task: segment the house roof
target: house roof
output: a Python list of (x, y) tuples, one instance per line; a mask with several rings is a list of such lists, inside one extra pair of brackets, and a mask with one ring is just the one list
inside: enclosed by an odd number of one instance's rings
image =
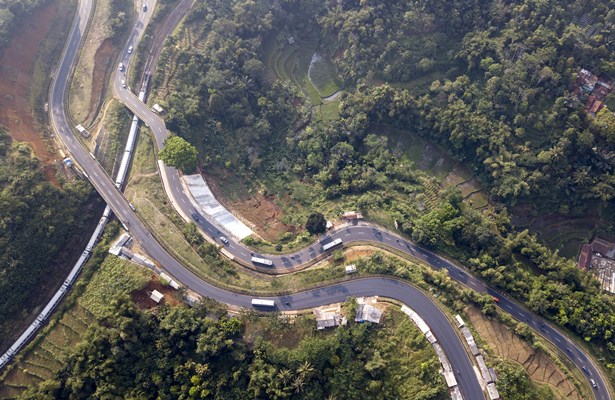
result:
[(603, 104), (601, 101), (597, 100), (596, 100), (591, 107), (589, 111), (591, 113), (595, 114), (602, 108)]
[(164, 298), (164, 295), (158, 291), (154, 289), (150, 296), (151, 299), (158, 303)]
[(580, 256), (579, 254), (578, 264), (579, 268), (581, 268), (586, 270), (588, 269), (591, 262), (591, 249), (592, 247), (588, 244), (583, 244), (581, 247)]
[(357, 309), (355, 321), (358, 322), (362, 322), (367, 321), (375, 323), (379, 323), (382, 315), (382, 311), (368, 304), (360, 304)]

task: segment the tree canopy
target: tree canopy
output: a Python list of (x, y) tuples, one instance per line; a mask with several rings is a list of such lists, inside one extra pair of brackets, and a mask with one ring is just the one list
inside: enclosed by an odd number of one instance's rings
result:
[(182, 172), (189, 173), (193, 172), (197, 166), (197, 160), (198, 152), (196, 148), (181, 137), (173, 135), (166, 140), (163, 148), (159, 153), (160, 159), (168, 165), (180, 169)]
[(309, 215), (306, 224), (306, 228), (309, 233), (313, 235), (316, 234), (320, 234), (326, 232), (326, 227), (327, 221), (322, 213), (315, 212)]

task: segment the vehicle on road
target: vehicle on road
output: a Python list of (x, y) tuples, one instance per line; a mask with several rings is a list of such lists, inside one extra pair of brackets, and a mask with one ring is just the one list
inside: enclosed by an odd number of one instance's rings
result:
[(147, 6), (145, 3), (142, 8), (142, 9), (144, 12), (147, 11)]
[(501, 302), (500, 301), (500, 299), (498, 297), (492, 296), (493, 301), (497, 303)]
[(262, 265), (272, 266), (273, 264), (274, 263), (270, 260), (264, 258), (256, 257), (252, 257), (251, 260), (253, 263), (264, 264)]
[(123, 62), (120, 62), (118, 68), (119, 71), (122, 72), (124, 71), (124, 66)]
[(133, 46), (131, 46), (133, 45), (129, 46), (127, 51), (129, 55), (130, 54), (131, 54), (133, 50)]
[(590, 383), (591, 383), (593, 388), (597, 388), (597, 385), (594, 379), (590, 379)]
[(257, 299), (252, 299), (250, 303), (254, 306), (271, 307), (275, 307), (275, 303), (273, 300)]
[(228, 244), (229, 242), (227, 238), (223, 236), (220, 236), (220, 240), (225, 244)]
[(122, 80), (121, 83), (122, 88), (126, 88), (127, 86), (125, 80)]
[(342, 239), (340, 238), (338, 238), (326, 244), (322, 245), (322, 250), (325, 251), (326, 251), (332, 248), (341, 244), (342, 244)]

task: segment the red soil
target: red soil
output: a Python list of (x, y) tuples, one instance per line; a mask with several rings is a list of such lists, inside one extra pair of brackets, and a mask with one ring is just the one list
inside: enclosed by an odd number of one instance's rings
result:
[(6, 127), (14, 140), (28, 142), (32, 147), (35, 154), (43, 163), (46, 177), (54, 184), (58, 184), (53, 166), (53, 160), (58, 157), (50, 151), (41, 134), (34, 124), (28, 97), (31, 80), (31, 66), (33, 65), (38, 47), (47, 34), (58, 10), (58, 4), (55, 0), (37, 10), (28, 18), (26, 22), (17, 27), (9, 44), (0, 57), (0, 124)]

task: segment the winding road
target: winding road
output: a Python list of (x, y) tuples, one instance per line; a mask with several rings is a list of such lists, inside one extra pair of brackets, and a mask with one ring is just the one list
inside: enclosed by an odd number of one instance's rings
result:
[[(156, 241), (131, 208), (129, 203), (110, 177), (75, 135), (65, 109), (65, 100), (75, 60), (91, 13), (93, 0), (80, 0), (79, 11), (63, 52), (50, 90), (49, 107), (52, 126), (71, 154), (74, 162), (82, 168), (93, 185), (143, 249), (177, 280), (196, 292), (224, 303), (250, 308), (253, 297), (224, 290), (204, 281), (179, 263)], [(460, 338), (445, 316), (428, 297), (410, 285), (393, 279), (375, 277), (355, 280), (319, 289), (309, 290), (274, 298), (277, 310), (287, 311), (313, 307), (343, 301), (348, 297), (381, 295), (398, 300), (410, 306), (427, 322), (449, 358), (465, 399), (483, 399), (484, 395)], [(605, 400), (611, 398), (604, 379), (590, 358), (575, 344), (541, 318), (492, 289), (453, 263), (404, 239), (396, 234), (365, 224), (356, 224), (330, 233), (320, 241), (324, 243), (340, 237), (345, 244), (360, 242), (377, 242), (420, 259), (437, 269), (447, 269), (452, 278), (474, 290), (500, 297), (498, 306), (520, 321), (524, 321), (567, 354), (578, 367), (586, 366), (587, 372), (597, 383), (594, 393), (597, 399)], [(198, 215), (197, 224), (215, 240), (219, 239), (220, 229), (208, 216), (200, 215), (184, 192), (177, 170), (164, 166), (160, 171), (168, 195), (179, 212), (185, 216)], [(113, 90), (116, 96), (152, 130), (158, 149), (162, 148), (168, 133), (163, 121), (128, 89), (122, 87), (123, 73), (117, 71), (113, 78)], [(316, 243), (290, 255), (264, 256), (273, 261), (275, 269), (282, 271), (301, 266), (323, 255), (321, 244)], [(155, 5), (153, 0), (139, 3), (147, 5), (148, 12), (139, 10), (137, 21), (119, 61), (128, 66), (131, 55), (126, 51), (129, 45), (136, 47)], [(156, 36), (154, 48), (158, 47), (191, 6), (194, 0), (182, 0), (172, 13), (161, 35)], [(244, 263), (250, 263), (253, 251), (236, 241), (230, 241), (226, 247), (228, 252)], [(149, 68), (154, 65), (160, 50), (154, 51), (145, 65)]]

